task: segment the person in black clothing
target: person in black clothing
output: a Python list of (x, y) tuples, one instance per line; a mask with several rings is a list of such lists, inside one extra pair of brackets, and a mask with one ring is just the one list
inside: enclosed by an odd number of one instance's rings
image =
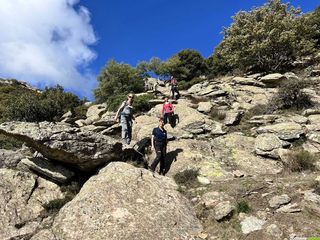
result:
[[(180, 96), (180, 94), (178, 90), (178, 84), (177, 79), (172, 76), (171, 77), (170, 81), (171, 89), (171, 93), (172, 99), (174, 99), (178, 100)], [(175, 95), (176, 92), (176, 97)]]
[(153, 129), (152, 134), (151, 143), (156, 152), (156, 157), (152, 163), (150, 167), (150, 169), (154, 172), (159, 162), (160, 162), (160, 169), (159, 174), (164, 175), (165, 175), (165, 162), (167, 143), (167, 132), (164, 128), (164, 120), (162, 116), (159, 120), (159, 125), (158, 127)]

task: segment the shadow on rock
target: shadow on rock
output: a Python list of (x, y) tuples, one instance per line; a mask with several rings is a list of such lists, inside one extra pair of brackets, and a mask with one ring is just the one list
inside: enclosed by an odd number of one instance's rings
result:
[(179, 148), (176, 149), (176, 150), (168, 152), (166, 155), (166, 159), (165, 174), (170, 171), (171, 166), (174, 161), (177, 161), (177, 157), (179, 153), (183, 152), (183, 149)]

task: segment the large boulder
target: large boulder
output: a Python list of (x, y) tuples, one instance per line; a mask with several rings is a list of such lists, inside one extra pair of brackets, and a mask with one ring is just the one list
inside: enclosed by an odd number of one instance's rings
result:
[(263, 87), (266, 86), (262, 83), (253, 78), (249, 77), (235, 77), (234, 79), (233, 77), (233, 82), (240, 85), (244, 85), (255, 86)]
[(101, 165), (114, 160), (119, 160), (121, 156), (121, 148), (122, 144), (111, 137), (100, 134), (96, 134), (90, 131), (81, 131), (77, 128), (72, 127), (68, 124), (43, 122), (37, 123), (15, 122), (8, 122), (0, 125), (0, 133), (13, 137), (21, 141), (23, 141), (30, 147), (38, 151), (46, 158), (58, 161), (76, 166), (81, 169), (87, 171), (91, 170)]
[(136, 168), (128, 164), (119, 162), (117, 163), (113, 162), (99, 172), (99, 174), (89, 179), (76, 197), (62, 208), (56, 217), (50, 232), (41, 233), (45, 236), (49, 236), (49, 239), (92, 239), (93, 235), (97, 239), (119, 239), (126, 240), (137, 239), (141, 240), (158, 239), (190, 239), (198, 234), (202, 231), (202, 227), (194, 212), (186, 199), (177, 191), (177, 187), (171, 179), (157, 175), (153, 175), (150, 171), (143, 169)]
[(0, 222), (0, 239), (28, 239), (41, 227), (42, 215), (45, 210), (44, 206), (55, 200), (64, 199), (65, 195), (57, 185), (41, 178), (36, 177), (29, 173), (6, 169), (0, 169), (0, 177), (1, 181), (0, 188), (0, 211), (1, 215)]
[(226, 116), (224, 120), (224, 124), (227, 126), (230, 126), (239, 124), (240, 121), (244, 113), (244, 111), (228, 111), (226, 114)]
[(273, 123), (281, 116), (277, 115), (273, 115), (269, 114), (267, 115), (257, 115), (250, 118), (251, 119), (247, 121), (248, 123), (258, 125), (266, 125), (272, 123)]
[(15, 150), (12, 150), (0, 149), (0, 168), (15, 168), (21, 160), (28, 156), (32, 156), (32, 154), (29, 148), (25, 147), (23, 147), (23, 148)]
[(94, 122), (98, 121), (101, 117), (107, 110), (107, 105), (105, 104), (100, 104), (96, 105), (93, 105), (88, 108), (86, 115), (87, 119), (85, 119), (84, 123), (87, 125), (89, 125), (93, 123)]
[(273, 160), (268, 159), (257, 156), (254, 154), (255, 150), (255, 137), (250, 137), (235, 133), (222, 136), (213, 139), (211, 143), (212, 147), (211, 148), (214, 153), (214, 159), (219, 162), (222, 168), (231, 172), (232, 170), (237, 169), (241, 170), (247, 175), (275, 174), (279, 173), (282, 168)]
[(264, 133), (266, 134), (261, 134), (256, 137), (255, 142), (255, 150), (256, 154), (277, 159), (279, 156), (278, 150), (284, 147), (286, 147), (290, 145), (289, 143), (281, 140), (274, 134), (268, 133)]
[(94, 122), (93, 121), (93, 125), (98, 126), (102, 126), (109, 127), (115, 124), (116, 124), (116, 122), (114, 118), (116, 113), (112, 112), (107, 112), (103, 114), (100, 119)]
[(265, 133), (273, 133), (277, 135), (280, 139), (285, 140), (292, 140), (299, 139), (304, 133), (304, 131), (301, 125), (293, 122), (282, 122), (284, 123), (279, 123), (271, 125), (260, 127), (256, 130), (258, 134)]
[(213, 106), (211, 102), (200, 102), (198, 105), (197, 111), (198, 110), (200, 112), (206, 113), (210, 113), (211, 110)]
[(101, 117), (107, 110), (107, 108), (106, 104), (100, 104), (96, 105), (93, 105), (89, 107), (86, 114), (87, 118), (94, 117), (99, 116), (97, 117)]
[(26, 158), (21, 160), (21, 164), (26, 166), (27, 168), (48, 178), (61, 183), (64, 183), (70, 180), (74, 175), (74, 173), (66, 168), (60, 165), (58, 165), (49, 160), (42, 157), (34, 157), (32, 158)]
[(272, 73), (274, 74), (269, 74), (261, 78), (260, 81), (268, 87), (275, 87), (280, 85), (283, 81), (287, 79), (287, 77), (286, 76), (279, 73)]

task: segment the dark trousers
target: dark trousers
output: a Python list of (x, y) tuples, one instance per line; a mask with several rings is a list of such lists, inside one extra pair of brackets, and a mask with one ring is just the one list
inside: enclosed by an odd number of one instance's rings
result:
[[(177, 86), (172, 86), (171, 89), (172, 95), (172, 99), (178, 99), (180, 96)], [(176, 97), (175, 98), (175, 93), (177, 93)]]
[(171, 125), (171, 118), (173, 114), (172, 112), (170, 113), (164, 113), (163, 118), (164, 118), (164, 122), (165, 124), (170, 123)]
[(165, 164), (166, 150), (166, 146), (164, 145), (157, 145), (155, 144), (156, 157), (149, 168), (153, 171), (155, 171), (156, 168), (159, 162), (160, 162), (160, 169), (159, 174), (161, 174), (165, 175)]

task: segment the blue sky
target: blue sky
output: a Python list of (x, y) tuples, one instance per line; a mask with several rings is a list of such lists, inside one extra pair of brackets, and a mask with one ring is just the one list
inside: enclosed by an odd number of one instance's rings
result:
[[(159, 57), (164, 60), (183, 49), (189, 48), (198, 50), (205, 57), (209, 56), (222, 38), (221, 33), (223, 26), (229, 26), (235, 13), (241, 10), (249, 10), (253, 7), (262, 5), (267, 1), (261, 0), (240, 1), (230, 0), (219, 1), (211, 0), (88, 0), (30, 0), (26, 1), (16, 0), (0, 0), (0, 14), (5, 21), (0, 21), (0, 77), (7, 78), (13, 78), (27, 82), (36, 87), (53, 86), (58, 84), (82, 97), (86, 96), (93, 100), (92, 90), (97, 86), (96, 78), (109, 59), (114, 59), (119, 62), (124, 62), (134, 66), (140, 61), (149, 59), (154, 56)], [(292, 0), (291, 4), (296, 7), (301, 6), (303, 12), (308, 12), (319, 6), (319, 1), (313, 0)]]
[[(229, 26), (232, 20), (231, 17), (240, 10), (249, 10), (254, 6), (262, 6), (267, 1), (259, 0), (242, 1), (228, 0), (221, 1), (207, 0), (134, 0), (101, 1), (84, 0), (80, 3), (88, 8), (91, 13), (92, 23), (99, 39), (97, 44), (94, 48), (98, 54), (98, 56), (93, 65), (96, 72), (111, 58), (128, 63), (134, 66), (141, 60), (149, 60), (152, 56), (156, 56), (162, 59), (166, 59), (182, 49), (189, 48), (195, 49), (201, 52), (204, 57), (208, 57), (213, 51), (214, 47), (221, 41), (222, 37), (221, 33), (223, 26)], [(315, 9), (319, 2), (311, 0), (296, 0), (290, 2), (295, 6), (301, 6), (304, 12)]]

